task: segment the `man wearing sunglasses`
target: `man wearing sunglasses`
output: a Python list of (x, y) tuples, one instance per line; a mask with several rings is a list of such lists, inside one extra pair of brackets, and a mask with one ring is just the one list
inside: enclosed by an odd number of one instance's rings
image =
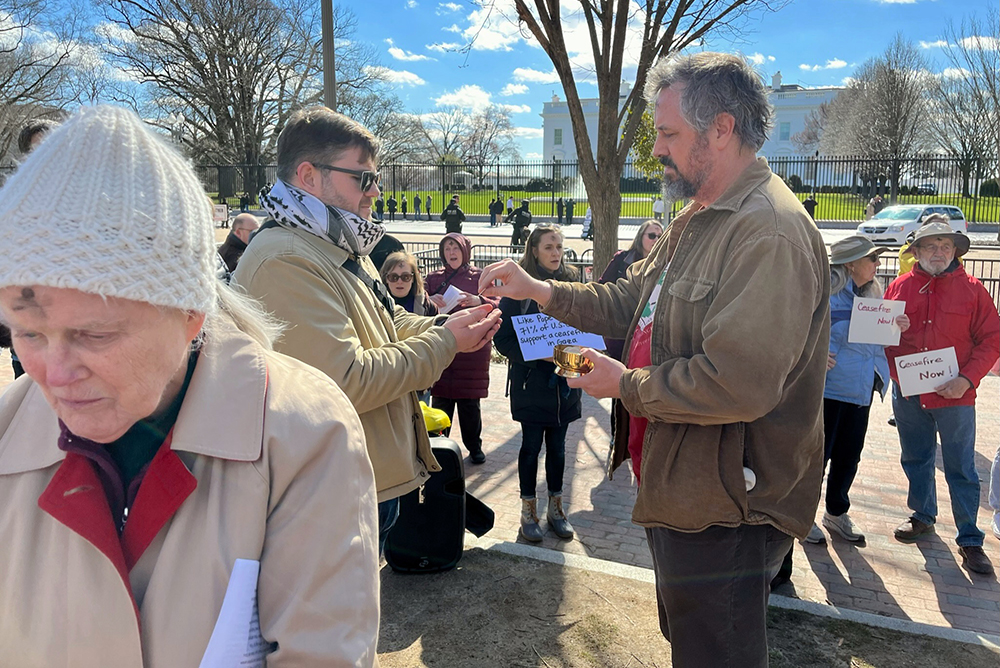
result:
[(295, 113), (277, 138), (278, 180), (261, 204), (270, 215), (245, 252), (232, 279), (290, 327), (274, 348), (305, 362), (332, 377), (351, 400), (360, 417), (375, 475), (379, 501), (380, 549), (398, 514), (398, 497), (418, 487), (440, 468), (433, 456), (415, 391), (433, 385), (458, 352), (472, 352), (488, 344), (499, 325), (499, 312), (488, 306), (465, 310), (451, 316), (421, 317), (397, 307), (385, 292), (369, 254), (386, 233), (381, 224), (370, 220), (373, 200), (380, 195), (377, 163), (381, 143), (362, 125), (324, 107), (313, 107)]

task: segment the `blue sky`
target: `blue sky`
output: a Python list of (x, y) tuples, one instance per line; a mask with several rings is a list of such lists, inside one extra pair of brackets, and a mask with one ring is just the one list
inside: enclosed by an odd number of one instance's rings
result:
[[(535, 159), (541, 151), (541, 107), (555, 93), (565, 99), (546, 54), (521, 36), (516, 26), (503, 15), (510, 2), (499, 0), (491, 14), (469, 0), (374, 0), (349, 4), (358, 17), (359, 30), (355, 38), (375, 45), (406, 111), (427, 113), (449, 104), (477, 106), (491, 103), (509, 105), (523, 156)], [(796, 83), (807, 87), (840, 86), (863, 61), (882, 52), (897, 32), (921, 46), (937, 73), (945, 67), (937, 45), (949, 20), (957, 24), (974, 12), (982, 17), (990, 3), (998, 0), (795, 0), (777, 13), (754, 13), (745, 23), (743, 36), (721, 35), (709, 37), (704, 49), (741, 53), (751, 58), (767, 78), (780, 70), (784, 83)], [(567, 41), (570, 53), (590, 53), (583, 29), (572, 29), (583, 17), (569, 15), (563, 21), (572, 30)], [(596, 97), (596, 88), (583, 77), (578, 86), (582, 97)], [(479, 31), (472, 50), (459, 51)], [(573, 0), (563, 0), (566, 9), (577, 5)], [(582, 64), (584, 55), (573, 60)]]

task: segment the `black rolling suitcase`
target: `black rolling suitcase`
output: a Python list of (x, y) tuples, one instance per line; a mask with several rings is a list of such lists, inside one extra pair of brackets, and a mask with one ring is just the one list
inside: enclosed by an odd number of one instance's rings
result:
[(394, 571), (408, 573), (432, 573), (454, 568), (462, 556), (466, 523), (466, 499), (463, 460), (460, 446), (449, 438), (438, 437), (430, 439), (434, 455), (443, 470), (430, 475), (428, 481), (420, 488), (400, 497), (399, 517), (386, 542), (385, 555), (388, 564)]

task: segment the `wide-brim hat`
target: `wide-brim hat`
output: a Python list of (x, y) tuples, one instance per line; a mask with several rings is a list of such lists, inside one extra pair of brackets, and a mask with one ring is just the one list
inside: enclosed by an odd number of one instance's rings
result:
[(951, 228), (949, 224), (941, 222), (931, 222), (924, 225), (918, 229), (914, 236), (913, 242), (908, 246), (905, 252), (912, 254), (919, 243), (921, 239), (932, 237), (951, 237), (956, 247), (956, 258), (966, 254), (970, 248), (971, 242), (968, 236)]
[(868, 238), (858, 235), (854, 235), (840, 240), (831, 245), (830, 260), (830, 265), (841, 265), (872, 255), (876, 255), (892, 250), (887, 247), (877, 246)]

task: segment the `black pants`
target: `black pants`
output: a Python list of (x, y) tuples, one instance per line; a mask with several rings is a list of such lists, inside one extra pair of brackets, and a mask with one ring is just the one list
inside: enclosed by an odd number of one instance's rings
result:
[(538, 459), (544, 439), (546, 448), (545, 465), (547, 490), (550, 495), (558, 495), (562, 493), (565, 462), (565, 440), (569, 425), (544, 426), (522, 423), (522, 443), (519, 451), (518, 464), (519, 485), (522, 499), (535, 499), (537, 481)]
[(664, 528), (646, 528), (646, 534), (653, 560), (661, 632), (671, 644), (672, 664), (675, 668), (705, 668), (739, 666), (749, 668), (766, 667), (768, 663), (766, 617), (770, 583), (792, 541), (792, 537), (769, 525), (742, 525), (735, 528), (713, 526), (698, 533), (686, 533)]
[[(463, 443), (470, 454), (482, 451), (482, 423), (480, 399), (455, 399), (432, 396), (432, 407), (444, 411), (452, 420), (456, 404), (458, 409), (458, 419), (460, 423)], [(451, 429), (450, 427), (444, 432), (446, 436), (450, 435)]]
[(870, 406), (862, 406), (830, 399), (824, 399), (824, 421), (825, 443), (824, 459), (828, 467), (826, 499), (826, 512), (836, 517), (847, 512), (850, 508), (849, 491), (855, 478), (863, 447), (869, 420)]

